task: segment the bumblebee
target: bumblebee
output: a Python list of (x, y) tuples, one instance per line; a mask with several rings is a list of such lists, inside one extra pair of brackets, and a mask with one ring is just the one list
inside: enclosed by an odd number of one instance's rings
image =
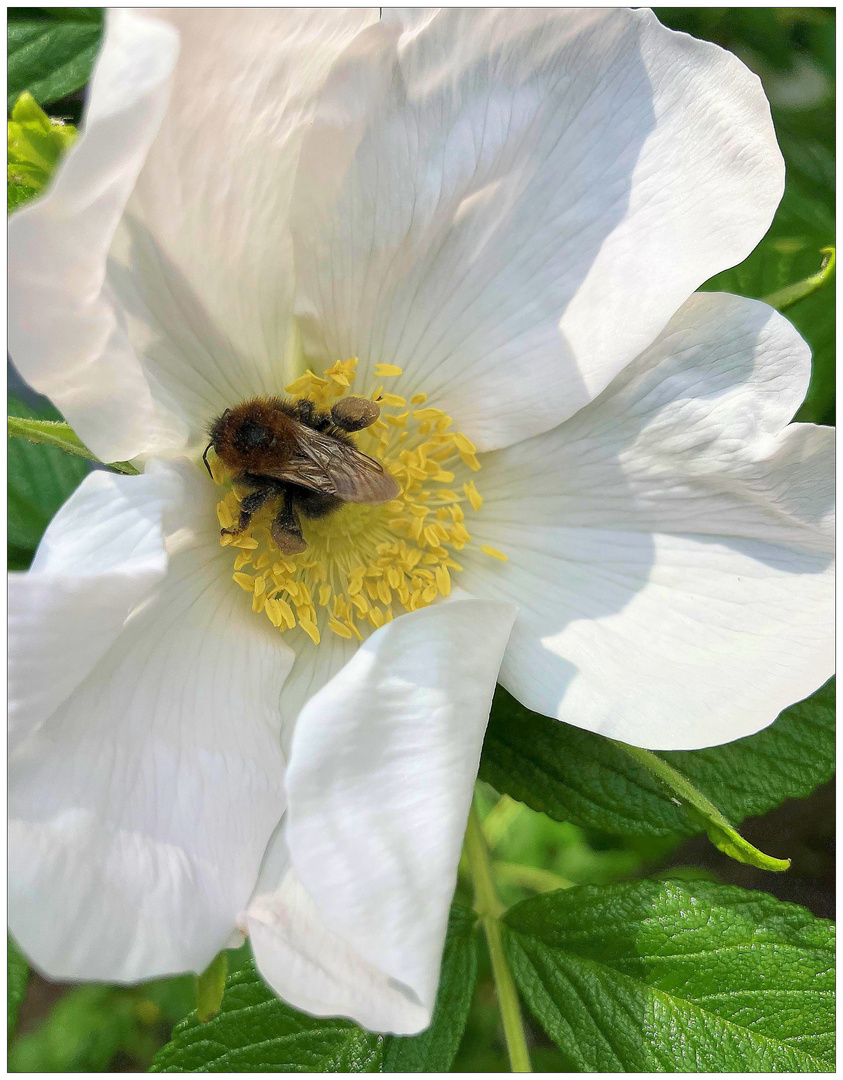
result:
[(242, 495), (239, 520), (234, 528), (221, 530), (221, 535), (238, 535), (248, 528), (254, 514), (271, 501), (280, 504), (269, 531), (282, 554), (299, 554), (308, 548), (301, 531), (301, 518), (322, 518), (338, 510), (345, 503), (379, 504), (396, 498), (400, 489), (394, 478), (377, 461), (358, 450), (350, 434), (367, 428), (377, 420), (381, 410), (376, 402), (358, 396), (338, 400), (329, 411), (318, 409), (312, 401), (269, 397), (252, 399), (227, 410), (212, 422), (208, 432), (210, 441), (202, 457), (210, 474), (207, 455), (211, 447), (232, 477), (233, 484)]

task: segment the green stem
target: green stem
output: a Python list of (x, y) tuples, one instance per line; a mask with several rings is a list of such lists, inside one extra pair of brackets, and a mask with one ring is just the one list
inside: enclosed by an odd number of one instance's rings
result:
[(494, 850), (510, 827), (526, 808), (520, 803), (504, 794), (488, 813), (482, 823), (483, 833), (490, 851)]
[(197, 976), (197, 1014), (200, 1022), (205, 1023), (214, 1018), (220, 1012), (228, 968), (228, 954), (223, 950), (214, 959), (209, 966), (201, 975)]
[(653, 752), (615, 740), (610, 740), (616, 746), (647, 769), (659, 780), (700, 819), (713, 843), (720, 850), (737, 860), (766, 870), (785, 871), (790, 867), (790, 860), (771, 857), (760, 851), (743, 838), (713, 803), (678, 771)]
[(764, 298), (764, 302), (782, 312), (819, 290), (832, 275), (835, 267), (835, 247), (822, 248), (820, 253), (825, 256), (820, 269), (817, 273), (793, 284), (783, 287)]
[(557, 874), (537, 867), (494, 860), (493, 865), (494, 874), (500, 880), (504, 880), (540, 893), (550, 891), (554, 891), (573, 887), (576, 883)]
[(518, 996), (503, 946), (500, 918), (505, 909), (497, 894), (493, 879), (490, 859), (480, 820), (473, 804), (468, 821), (466, 836), (466, 850), (474, 884), (475, 896), (475, 907), (486, 934), (511, 1068), (512, 1072), (532, 1072)]
[(124, 461), (108, 463), (101, 462), (82, 442), (70, 426), (66, 423), (40, 420), (14, 416), (8, 416), (8, 435), (25, 438), (32, 443), (50, 445), (72, 455), (82, 457), (100, 464), (108, 464), (109, 468), (127, 475), (135, 475), (139, 472), (131, 463)]

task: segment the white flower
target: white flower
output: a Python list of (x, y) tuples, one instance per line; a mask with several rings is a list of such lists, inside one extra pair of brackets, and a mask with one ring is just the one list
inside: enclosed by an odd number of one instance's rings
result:
[[(375, 1029), (414, 1033), (429, 1022), (462, 835), (496, 674), (530, 708), (646, 748), (702, 747), (757, 731), (830, 674), (831, 431), (789, 422), (808, 385), (809, 351), (787, 321), (759, 302), (693, 291), (712, 274), (743, 259), (766, 231), (782, 191), (783, 167), (760, 83), (729, 53), (665, 29), (646, 10), (443, 10), (377, 19), (376, 11), (181, 10), (154, 19), (123, 11), (111, 15), (82, 134), (45, 197), (11, 221), (11, 352), (25, 378), (51, 398), (101, 459), (145, 461), (144, 476), (90, 475), (49, 526), (30, 573), (11, 577), (11, 929), (25, 950), (52, 977), (130, 981), (205, 966), (238, 928), (248, 930), (261, 973), (288, 1002), (317, 1014), (346, 1014)], [(384, 424), (359, 438), (399, 476), (405, 491), (394, 507), (348, 508), (308, 528), (309, 550), (284, 567), (267, 547), (221, 547), (215, 506), (222, 496), (200, 464), (209, 420), (240, 401), (293, 386), (329, 400), (354, 377), (355, 393), (384, 393)], [(221, 519), (238, 508), (224, 496)]]

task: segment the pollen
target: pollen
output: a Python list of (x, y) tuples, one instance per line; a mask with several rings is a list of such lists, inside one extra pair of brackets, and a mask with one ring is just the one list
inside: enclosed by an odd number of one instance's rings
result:
[[(410, 399), (385, 390), (381, 380), (402, 375), (400, 366), (378, 363), (373, 370), (378, 381), (367, 394), (381, 409), (380, 420), (354, 436), (359, 450), (380, 462), (399, 484), (400, 494), (388, 504), (374, 505), (346, 503), (332, 515), (317, 519), (302, 517), (300, 526), (308, 548), (299, 555), (282, 555), (270, 536), (270, 524), (278, 507), (270, 504), (255, 513), (247, 530), (235, 537), (224, 535), (219, 542), (236, 550), (232, 575), (235, 583), (252, 596), (252, 609), (283, 634), (304, 634), (317, 645), (326, 633), (356, 642), (404, 612), (418, 610), (450, 595), (461, 565), (454, 556), (472, 543), (471, 520), (484, 503), (471, 474), (481, 468), (472, 440), (452, 428), (453, 420), (442, 410), (426, 406), (427, 396), (419, 392)], [(355, 388), (356, 358), (336, 363), (318, 375), (309, 370), (285, 388), (288, 395), (310, 399), (319, 409), (329, 409), (340, 397), (361, 392)], [(240, 518), (240, 501), (221, 464), (212, 453), (209, 464), (214, 480), (227, 490), (216, 508), (221, 529), (233, 529)], [(507, 555), (485, 544), (479, 550), (493, 558), (506, 561)]]

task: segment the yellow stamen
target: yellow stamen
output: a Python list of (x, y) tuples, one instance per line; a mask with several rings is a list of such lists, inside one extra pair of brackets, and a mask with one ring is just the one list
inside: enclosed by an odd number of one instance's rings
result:
[[(466, 471), (480, 469), (475, 446), (464, 434), (452, 430), (452, 419), (441, 409), (424, 406), (428, 396), (418, 392), (409, 400), (376, 384), (367, 396), (381, 407), (381, 419), (353, 437), (361, 451), (376, 459), (397, 480), (401, 493), (387, 505), (345, 504), (335, 513), (320, 519), (301, 518), (307, 550), (298, 556), (281, 556), (268, 530), (278, 509), (277, 500), (269, 500), (242, 534), (221, 536), (220, 543), (237, 549), (233, 569), (233, 580), (250, 595), (253, 609), (263, 614), (282, 634), (299, 628), (317, 645), (326, 629), (346, 640), (359, 640), (405, 611), (413, 611), (451, 595), (454, 575), (463, 569), (453, 556), (472, 542), (465, 511), (478, 512), (484, 501)], [(358, 360), (339, 361), (319, 375), (308, 371), (286, 387), (288, 393), (306, 397), (324, 410), (353, 389)], [(234, 530), (240, 519), (242, 497), (230, 488), (216, 508), (221, 529)], [(374, 373), (380, 380), (403, 374), (397, 365), (376, 364)], [(218, 483), (228, 483), (220, 463), (212, 452), (207, 461)], [(482, 552), (506, 562), (505, 554), (485, 545)], [(253, 573), (242, 572), (250, 563)]]
[(504, 562), (508, 561), (508, 556), (499, 550), (489, 545), (482, 545), (481, 550), (483, 553), (491, 557)]
[(478, 511), (482, 508), (483, 501), (482, 497), (477, 490), (473, 480), (463, 485), (463, 489), (474, 511)]

